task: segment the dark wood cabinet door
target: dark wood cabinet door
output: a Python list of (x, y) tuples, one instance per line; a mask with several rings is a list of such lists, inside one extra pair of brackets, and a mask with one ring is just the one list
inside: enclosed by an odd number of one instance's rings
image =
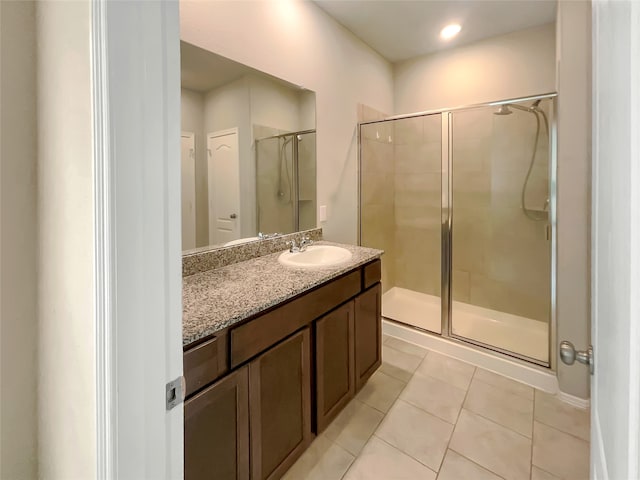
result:
[(356, 391), (359, 391), (369, 378), (381, 364), (381, 344), (382, 340), (381, 329), (381, 284), (378, 283), (355, 298), (355, 359), (356, 381)]
[(185, 480), (191, 480), (245, 480), (249, 479), (249, 421), (248, 368), (244, 367), (230, 374), (185, 402), (184, 409), (184, 444)]
[(251, 443), (251, 468), (253, 480), (275, 479), (280, 478), (283, 474), (307, 448), (312, 438), (311, 427), (311, 385), (310, 381), (311, 367), (310, 329), (307, 327), (265, 352), (249, 364), (249, 380)]
[(315, 359), (316, 379), (316, 411), (317, 433), (321, 433), (355, 394), (355, 358), (354, 354), (355, 336), (355, 326), (354, 301), (351, 301), (316, 321), (315, 334), (316, 355)]

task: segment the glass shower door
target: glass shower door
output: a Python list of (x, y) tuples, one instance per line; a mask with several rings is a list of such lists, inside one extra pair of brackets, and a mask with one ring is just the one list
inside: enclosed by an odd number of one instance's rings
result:
[(545, 364), (549, 363), (549, 341), (551, 302), (551, 174), (548, 122), (553, 101), (547, 99), (534, 103), (530, 102), (457, 111), (452, 113), (452, 175), (451, 334), (469, 341)]
[(297, 139), (297, 156), (298, 190), (298, 211), (299, 224), (297, 230), (303, 231), (315, 228), (317, 224), (316, 219), (316, 183), (316, 131), (296, 135)]
[(361, 125), (360, 136), (361, 160), (360, 167), (361, 245), (385, 250), (382, 262), (382, 312), (384, 317), (436, 333), (441, 333), (441, 220), (442, 216), (441, 201), (442, 168), (441, 153), (442, 131), (440, 113), (365, 124)]
[(296, 194), (295, 190), (296, 186), (294, 175), (294, 146), (295, 136), (274, 137), (256, 140), (256, 171), (257, 231), (267, 233), (282, 232), (287, 233), (296, 231), (294, 205)]

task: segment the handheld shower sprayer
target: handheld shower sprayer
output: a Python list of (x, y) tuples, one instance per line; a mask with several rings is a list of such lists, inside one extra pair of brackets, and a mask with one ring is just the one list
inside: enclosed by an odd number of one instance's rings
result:
[(547, 117), (545, 111), (539, 108), (542, 99), (537, 99), (528, 108), (517, 104), (503, 104), (499, 106), (498, 110), (494, 112), (494, 115), (501, 116), (508, 115), (512, 113), (509, 107), (533, 114), (536, 120), (536, 129), (532, 154), (531, 159), (523, 185), (521, 195), (521, 208), (526, 217), (535, 221), (542, 221), (547, 219), (549, 203), (549, 198), (546, 198), (543, 208), (543, 213), (533, 210), (529, 210), (525, 204), (525, 198), (527, 189), (535, 162), (538, 148), (538, 142), (540, 135), (541, 125), (540, 116), (544, 120), (545, 128), (548, 136), (549, 134), (549, 126)]

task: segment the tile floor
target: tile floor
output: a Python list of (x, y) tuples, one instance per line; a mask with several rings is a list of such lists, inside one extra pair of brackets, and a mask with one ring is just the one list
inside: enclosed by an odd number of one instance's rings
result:
[(589, 478), (589, 412), (567, 405), (550, 395), (504, 377), (391, 337), (384, 337), (383, 364), (357, 396), (319, 437), (285, 475), (286, 480), (417, 480), (497, 480), (546, 480), (563, 479), (580, 480)]

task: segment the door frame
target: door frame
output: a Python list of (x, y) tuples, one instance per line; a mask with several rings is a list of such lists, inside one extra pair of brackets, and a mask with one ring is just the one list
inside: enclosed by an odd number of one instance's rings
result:
[(93, 117), (94, 259), (95, 387), (96, 391), (95, 422), (96, 439), (95, 470), (97, 479), (126, 478), (183, 478), (183, 404), (167, 411), (165, 389), (168, 381), (182, 377), (182, 337), (180, 181), (180, 143), (179, 8), (177, 0), (158, 2), (115, 2), (96, 0), (91, 3), (92, 112)]
[[(182, 251), (193, 249), (195, 249), (197, 245), (197, 196), (195, 176), (196, 168), (197, 156), (195, 138), (195, 133), (188, 131), (181, 131), (181, 142), (183, 138), (189, 138), (192, 143), (192, 150), (193, 154), (192, 158), (193, 162), (194, 179), (193, 186), (194, 197), (193, 206), (193, 231), (194, 243), (193, 247), (189, 248), (185, 248), (183, 243), (182, 246)], [(182, 159), (181, 157), (181, 169), (182, 167)], [(182, 170), (181, 172), (181, 181), (182, 179)]]

